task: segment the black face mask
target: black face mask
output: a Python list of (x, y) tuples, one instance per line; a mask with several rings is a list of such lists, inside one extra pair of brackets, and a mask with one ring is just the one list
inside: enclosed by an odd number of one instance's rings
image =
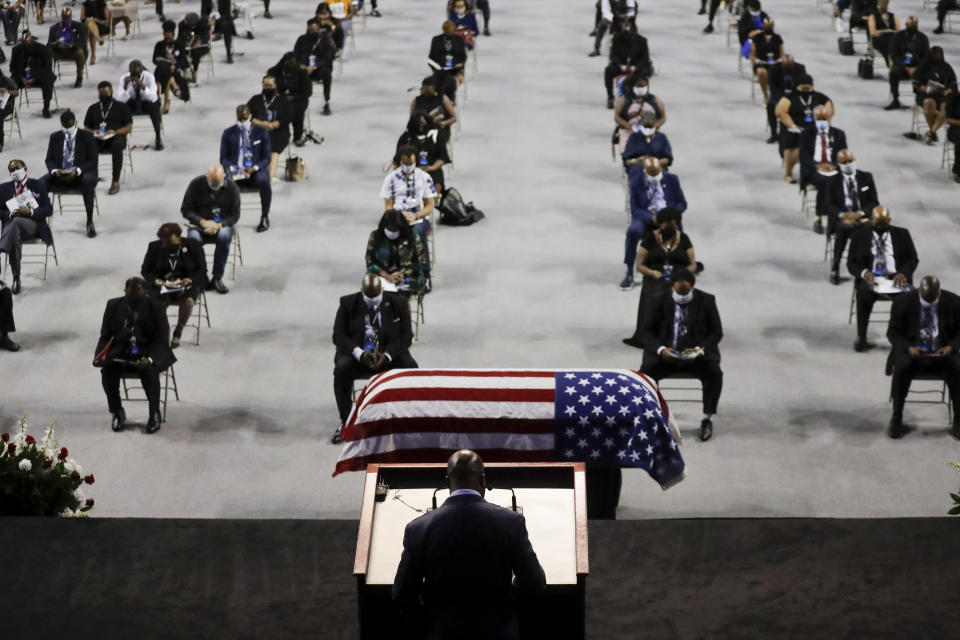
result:
[(274, 89), (264, 89), (262, 93), (265, 98), (269, 99), (273, 98), (276, 94), (276, 90)]
[(105, 106), (106, 106), (111, 103), (113, 99), (112, 96), (100, 96), (100, 103)]
[(308, 32), (308, 38), (312, 41), (317, 41), (320, 37), (320, 33), (318, 32)]
[(137, 293), (132, 294), (128, 293), (125, 296), (125, 300), (128, 305), (132, 308), (136, 309), (140, 306), (144, 298), (145, 297)]
[(661, 239), (669, 241), (675, 237), (677, 231), (674, 227), (664, 228), (660, 229), (660, 233)]
[(916, 33), (917, 29), (917, 27), (915, 26), (909, 27), (909, 25), (906, 29), (907, 32), (912, 35), (912, 34)]

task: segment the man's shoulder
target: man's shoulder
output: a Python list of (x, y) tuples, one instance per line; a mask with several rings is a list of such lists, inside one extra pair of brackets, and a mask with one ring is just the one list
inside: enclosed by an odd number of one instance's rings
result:
[(361, 295), (361, 292), (355, 292), (350, 294), (344, 295), (340, 297), (340, 305), (343, 307), (347, 307), (353, 305), (358, 297)]
[(873, 176), (872, 172), (857, 169), (856, 174), (858, 179), (862, 178), (867, 179), (873, 180)]
[(715, 305), (715, 295), (698, 288), (694, 290), (694, 297), (700, 299), (703, 303)]
[(240, 126), (234, 124), (222, 130), (222, 137), (225, 137), (229, 135), (238, 131)]

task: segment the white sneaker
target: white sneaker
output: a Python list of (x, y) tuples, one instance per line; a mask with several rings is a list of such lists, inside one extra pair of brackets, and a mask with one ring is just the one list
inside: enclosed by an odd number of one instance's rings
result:
[(847, 28), (847, 24), (843, 21), (842, 17), (837, 17), (835, 23), (835, 28), (838, 33), (842, 33), (848, 30)]

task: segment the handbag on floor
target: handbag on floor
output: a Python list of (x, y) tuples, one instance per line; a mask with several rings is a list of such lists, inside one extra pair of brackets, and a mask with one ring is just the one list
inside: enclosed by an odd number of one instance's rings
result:
[(872, 79), (874, 76), (874, 60), (872, 56), (867, 55), (860, 59), (858, 65), (858, 76), (863, 79)]
[(285, 177), (287, 181), (298, 182), (306, 177), (306, 166), (302, 158), (298, 156), (291, 156), (286, 159), (285, 172)]
[(440, 223), (445, 225), (456, 226), (466, 226), (471, 225), (482, 220), (485, 216), (482, 211), (476, 208), (472, 202), (466, 204), (457, 190), (453, 188), (448, 188), (445, 191), (439, 205), (440, 215)]
[(852, 36), (844, 36), (839, 38), (838, 37), (838, 42), (839, 54), (847, 56), (851, 56), (855, 54), (853, 40)]

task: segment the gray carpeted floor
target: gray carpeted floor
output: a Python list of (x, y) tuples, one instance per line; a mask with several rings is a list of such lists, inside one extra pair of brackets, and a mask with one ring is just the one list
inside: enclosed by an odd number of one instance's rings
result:
[[(326, 440), (335, 423), (330, 333), (338, 297), (359, 287), (366, 236), (379, 219), (381, 170), (406, 122), (412, 88), (426, 72), (427, 47), (443, 18), (440, 0), (384, 0), (382, 17), (357, 26), (357, 51), (348, 51), (343, 76), (334, 80), (333, 117), (321, 117), (318, 99), (310, 106), (312, 126), (327, 143), (302, 149), (311, 175), (306, 182), (277, 186), (271, 232), (255, 235), (256, 214), (245, 214), (241, 226), (245, 261), (229, 295), (210, 298), (213, 328), (178, 351), (180, 394), (159, 434), (111, 433), (98, 375), (90, 365), (105, 299), (120, 294), (124, 278), (135, 273), (159, 223), (176, 219), (185, 183), (217, 159), (219, 132), (233, 121), (233, 107), (259, 89), (259, 75), (292, 46), (315, 2), (274, 0), (274, 21), (256, 19), (256, 40), (236, 42), (245, 55), (234, 66), (225, 66), (223, 44), (215, 43), (216, 76), (196, 91), (196, 104), (176, 107), (166, 121), (166, 151), (134, 151), (135, 168), (116, 197), (100, 191), (99, 238), (86, 240), (79, 215), (56, 217), (55, 232), (61, 262), (43, 283), (29, 266), (15, 307), (22, 353), (0, 355), (0, 427), (7, 429), (26, 411), (34, 433), (56, 418), (61, 441), (98, 481), (90, 490), (100, 516), (282, 518), (356, 518), (362, 475), (330, 477), (339, 449)], [(690, 207), (684, 223), (707, 270), (698, 285), (716, 295), (724, 323), (725, 388), (711, 443), (688, 437), (683, 449), (690, 477), (664, 494), (641, 472), (626, 473), (620, 518), (750, 516), (930, 516), (944, 513), (957, 478), (944, 462), (960, 457), (960, 445), (948, 437), (943, 407), (909, 408), (907, 419), (922, 428), (899, 443), (886, 439), (888, 379), (882, 375), (886, 349), (855, 355), (847, 317), (851, 287), (827, 284), (822, 238), (811, 233), (795, 189), (782, 183), (776, 150), (765, 144), (764, 113), (750, 102), (749, 84), (737, 75), (735, 52), (724, 46), (725, 17), (716, 35), (703, 37), (695, 3), (641, 1), (641, 23), (660, 71), (651, 85), (669, 109), (666, 128)], [(607, 144), (613, 124), (602, 93), (602, 58), (588, 58), (593, 3), (493, 2), (492, 38), (480, 38), (479, 70), (470, 75), (450, 183), (489, 215), (477, 228), (439, 230), (435, 285), (414, 355), (423, 366), (526, 367), (638, 367), (641, 353), (619, 343), (631, 331), (638, 292), (618, 292), (625, 222), (622, 187)], [(837, 106), (835, 125), (845, 130), (860, 167), (874, 172), (883, 202), (913, 233), (920, 255), (920, 273), (938, 273), (947, 289), (957, 289), (955, 235), (956, 187), (939, 168), (940, 150), (903, 139), (910, 112), (885, 112), (886, 83), (856, 79), (856, 59), (839, 57), (830, 21), (808, 0), (767, 1), (789, 51), (806, 64)], [(140, 35), (118, 45), (119, 57), (99, 61), (82, 90), (58, 84), (60, 105), (85, 110), (100, 79), (117, 82), (129, 57), (148, 58), (160, 29), (146, 9)], [(25, 141), (12, 140), (2, 158), (22, 157), (38, 175), (48, 134), (58, 125), (32, 108), (22, 116)], [(687, 436), (694, 435), (699, 405), (676, 405)], [(948, 62), (959, 58), (960, 42), (948, 34), (931, 40), (945, 47)], [(893, 8), (901, 16), (920, 12), (921, 0), (898, 1)], [(186, 1), (167, 9), (176, 20), (198, 3)], [(144, 420), (144, 409), (130, 405), (131, 420)], [(921, 28), (930, 31), (933, 14), (922, 13)]]

